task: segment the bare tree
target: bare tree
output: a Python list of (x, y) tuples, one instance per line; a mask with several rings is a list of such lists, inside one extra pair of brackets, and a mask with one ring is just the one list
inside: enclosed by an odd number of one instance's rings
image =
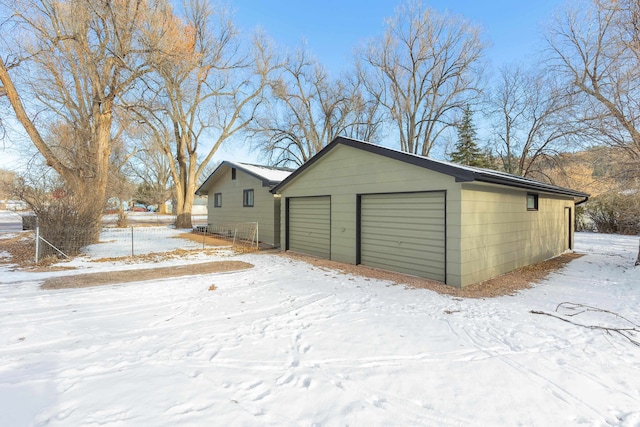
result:
[(165, 155), (160, 144), (156, 141), (152, 139), (148, 139), (141, 142), (129, 163), (129, 168), (130, 174), (136, 181), (140, 183), (139, 190), (142, 190), (144, 196), (148, 204), (158, 205), (159, 213), (167, 213), (165, 202), (171, 199), (174, 191), (170, 165), (168, 157)]
[(382, 121), (379, 112), (378, 104), (366, 96), (360, 80), (354, 75), (347, 77), (332, 79), (326, 69), (303, 47), (287, 58), (278, 75), (271, 79), (269, 83), (270, 95), (262, 111), (251, 126), (254, 135), (258, 136), (257, 143), (267, 155), (271, 164), (283, 166), (288, 165), (301, 165), (339, 135), (372, 141), (376, 141)]
[[(112, 127), (119, 100), (139, 77), (149, 70), (143, 59), (140, 41), (144, 33), (155, 29), (149, 24), (151, 15), (165, 13), (163, 1), (124, 0), (116, 2), (103, 0), (3, 0), (2, 5), (12, 11), (16, 38), (27, 57), (21, 58), (8, 52), (6, 58), (12, 58), (8, 64), (0, 57), (0, 82), (17, 118), (48, 165), (60, 175), (69, 194), (73, 193), (80, 209), (86, 211), (83, 216), (97, 232), (104, 203), (109, 170), (109, 159), (113, 141)], [(65, 128), (70, 139), (47, 136), (45, 130), (50, 123), (58, 123)], [(19, 73), (29, 78), (20, 85), (14, 80)]]
[[(134, 185), (126, 173), (128, 163), (135, 152), (127, 149), (122, 138), (117, 138), (114, 143), (110, 154), (109, 171), (106, 194), (108, 208), (112, 209), (117, 208), (118, 217), (117, 222), (117, 226), (123, 228), (127, 226), (127, 214), (124, 209), (126, 201), (130, 199), (134, 192)], [(117, 205), (114, 201), (117, 200)]]
[[(157, 40), (162, 49), (150, 57), (155, 72), (146, 78), (146, 97), (131, 108), (140, 120), (146, 124), (161, 147), (168, 160), (175, 189), (177, 218), (176, 226), (180, 228), (192, 227), (191, 212), (198, 179), (220, 145), (245, 129), (252, 120), (255, 109), (260, 102), (267, 78), (273, 67), (273, 59), (267, 40), (259, 35), (252, 40), (250, 48), (245, 47), (227, 11), (221, 7), (213, 11), (206, 0), (194, 0), (184, 5), (185, 16), (181, 19), (175, 15), (167, 17), (162, 25), (165, 33)], [(206, 144), (200, 143), (204, 136)]]
[(582, 97), (582, 114), (580, 118), (594, 130), (593, 137), (599, 137), (600, 142), (626, 151), (637, 176), (640, 174), (640, 3), (636, 0), (586, 0), (561, 14), (547, 37), (553, 69)]
[(454, 112), (461, 109), (479, 93), (480, 60), (485, 47), (480, 30), (461, 17), (449, 14), (441, 14), (430, 8), (425, 8), (420, 1), (410, 1), (397, 9), (395, 16), (386, 22), (386, 31), (383, 38), (371, 41), (365, 50), (359, 54), (363, 75), (370, 93), (380, 104), (397, 130), (401, 151), (428, 156), (433, 146), (446, 129), (455, 125)]
[(495, 153), (500, 157), (501, 166), (506, 172), (524, 176), (539, 175), (543, 172), (539, 166), (542, 161), (556, 158), (559, 152), (572, 148), (573, 138), (580, 129), (579, 123), (571, 117), (572, 99), (567, 92), (550, 77), (541, 72), (533, 70), (526, 70), (519, 66), (508, 66), (500, 69), (498, 82), (489, 92), (487, 99), (489, 115), (492, 121)]
[(9, 191), (13, 184), (13, 182), (16, 178), (16, 173), (12, 171), (0, 169), (0, 209), (6, 209), (6, 202), (9, 198), (11, 194)]

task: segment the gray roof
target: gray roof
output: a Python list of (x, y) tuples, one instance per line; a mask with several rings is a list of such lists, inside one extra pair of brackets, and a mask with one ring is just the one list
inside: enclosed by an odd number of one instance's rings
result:
[(344, 137), (337, 137), (333, 141), (272, 189), (274, 193), (278, 192), (282, 187), (293, 180), (307, 168), (316, 162), (338, 145), (345, 145), (428, 169), (454, 177), (457, 182), (484, 182), (520, 188), (535, 191), (566, 195), (579, 198), (588, 198), (589, 194), (565, 188), (523, 177), (502, 172), (441, 161), (392, 149), (367, 142)]
[(293, 172), (293, 169), (279, 167), (275, 167), (228, 161), (223, 161), (209, 176), (196, 191), (196, 195), (208, 194), (202, 191), (207, 188), (218, 172), (224, 165), (241, 171), (262, 181), (263, 187), (271, 187), (279, 183)]

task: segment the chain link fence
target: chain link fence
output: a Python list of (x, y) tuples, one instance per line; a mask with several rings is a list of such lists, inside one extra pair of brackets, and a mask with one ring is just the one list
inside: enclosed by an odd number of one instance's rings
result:
[[(176, 229), (172, 226), (133, 226), (125, 228), (105, 227), (101, 228), (98, 243), (82, 246), (79, 254), (88, 256), (92, 258), (109, 258), (130, 257), (180, 250), (194, 250), (212, 247), (235, 247), (240, 246), (246, 249), (259, 250), (258, 223), (240, 223), (211, 228), (207, 226), (197, 226), (192, 229)], [(86, 241), (86, 231), (77, 228), (72, 231), (68, 229), (61, 229), (57, 231), (49, 229), (44, 234), (42, 228), (35, 226), (35, 263), (50, 257), (61, 258), (69, 258), (77, 253), (68, 253), (66, 249), (76, 247)]]
[(257, 222), (247, 222), (245, 223), (234, 223), (198, 226), (194, 229), (199, 233), (200, 233), (229, 241), (234, 245), (238, 244), (249, 247), (255, 246), (257, 249), (259, 246), (259, 226)]

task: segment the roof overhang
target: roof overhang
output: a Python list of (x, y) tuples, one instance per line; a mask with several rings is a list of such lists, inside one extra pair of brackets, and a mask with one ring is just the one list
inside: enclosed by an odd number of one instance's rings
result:
[(234, 168), (261, 181), (263, 187), (274, 187), (282, 181), (270, 179), (261, 175), (246, 167), (242, 163), (238, 163), (229, 161), (222, 161), (216, 168), (195, 192), (196, 195), (204, 195), (209, 194), (205, 190), (211, 185), (222, 172), (225, 167)]

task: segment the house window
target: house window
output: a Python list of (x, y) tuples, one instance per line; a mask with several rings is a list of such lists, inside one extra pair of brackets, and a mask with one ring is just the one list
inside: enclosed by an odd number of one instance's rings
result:
[(221, 207), (222, 205), (222, 194), (220, 193), (215, 193), (214, 196), (214, 207)]
[(254, 191), (253, 189), (249, 189), (247, 190), (243, 190), (243, 207), (253, 207), (254, 205)]
[(231, 178), (232, 180), (236, 180), (236, 168), (232, 168), (231, 171)]
[(537, 211), (538, 209), (538, 195), (529, 193), (528, 195), (527, 193), (527, 210), (532, 211)]

